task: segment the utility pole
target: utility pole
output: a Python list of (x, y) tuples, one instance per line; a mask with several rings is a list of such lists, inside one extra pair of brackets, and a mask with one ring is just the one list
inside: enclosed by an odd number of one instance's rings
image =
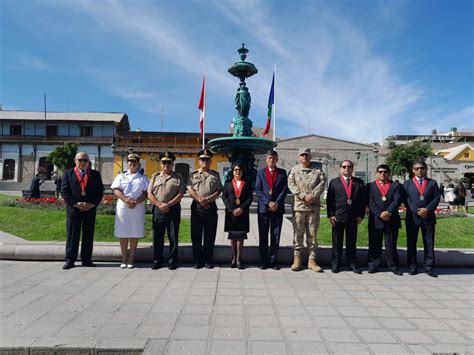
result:
[(164, 125), (164, 106), (162, 106), (162, 109), (160, 117), (161, 121), (161, 128), (163, 131)]

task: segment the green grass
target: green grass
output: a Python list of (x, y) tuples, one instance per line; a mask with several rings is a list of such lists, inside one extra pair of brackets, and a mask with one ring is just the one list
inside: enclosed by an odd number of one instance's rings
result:
[(14, 196), (2, 194), (0, 194), (0, 201), (7, 200), (14, 200), (21, 197), (22, 196)]
[[(52, 211), (0, 206), (0, 230), (31, 241), (66, 241), (66, 216), (64, 211)], [(114, 235), (114, 215), (100, 215), (98, 214), (96, 218), (96, 224), (94, 236), (94, 240), (100, 242), (118, 242), (118, 240)], [(183, 243), (190, 243), (190, 223), (189, 219), (182, 219), (180, 225), (179, 241)], [(146, 215), (145, 232), (145, 237), (140, 241), (152, 242), (152, 226), (151, 215)]]

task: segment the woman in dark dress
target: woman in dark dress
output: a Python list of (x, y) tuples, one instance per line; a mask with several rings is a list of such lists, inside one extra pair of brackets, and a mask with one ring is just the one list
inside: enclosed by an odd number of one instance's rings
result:
[(225, 232), (229, 233), (228, 238), (231, 242), (233, 257), (230, 267), (235, 268), (244, 269), (241, 260), (241, 253), (243, 245), (249, 231), (249, 208), (253, 200), (252, 187), (251, 183), (245, 180), (243, 168), (241, 165), (237, 164), (232, 167), (232, 174), (233, 178), (227, 181), (224, 186), (222, 198), (226, 208), (225, 215)]

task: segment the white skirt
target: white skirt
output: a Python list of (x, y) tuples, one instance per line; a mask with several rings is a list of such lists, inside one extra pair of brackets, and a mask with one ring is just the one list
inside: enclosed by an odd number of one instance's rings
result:
[(134, 209), (130, 209), (122, 200), (118, 200), (116, 209), (115, 218), (115, 236), (118, 238), (143, 238), (145, 235), (145, 204), (144, 202), (137, 205)]

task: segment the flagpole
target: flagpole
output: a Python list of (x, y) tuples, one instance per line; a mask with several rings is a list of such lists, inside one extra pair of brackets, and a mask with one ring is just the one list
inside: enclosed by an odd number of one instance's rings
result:
[[(274, 87), (274, 99), (273, 116), (273, 141), (277, 140), (276, 139), (276, 108), (275, 91), (275, 84)], [(276, 63), (274, 66), (274, 76), (276, 82)]]
[[(206, 107), (206, 86), (204, 86), (204, 97), (203, 116), (203, 130), (202, 145), (202, 149), (206, 148), (205, 147), (205, 133), (206, 117), (205, 113)], [(207, 73), (207, 67), (205, 67), (205, 73), (204, 75), (206, 81)]]

